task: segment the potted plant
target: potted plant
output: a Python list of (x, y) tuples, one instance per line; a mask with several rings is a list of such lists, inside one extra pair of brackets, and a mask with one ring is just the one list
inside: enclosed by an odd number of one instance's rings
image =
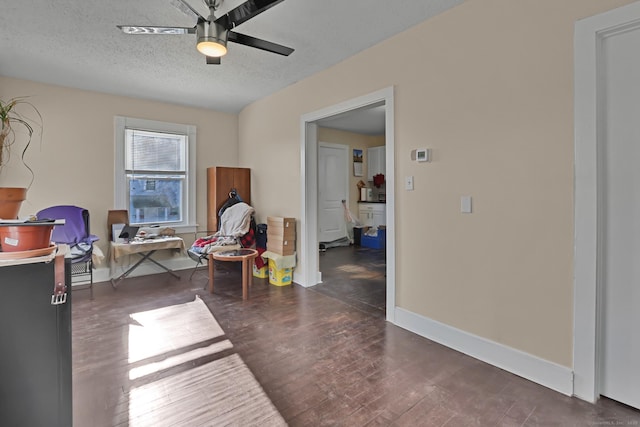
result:
[[(31, 175), (31, 181), (27, 187), (0, 187), (0, 219), (16, 219), (22, 203), (25, 199), (27, 190), (35, 178), (33, 172), (24, 159), (26, 152), (31, 144), (34, 133), (42, 128), (42, 117), (37, 108), (23, 97), (16, 97), (6, 101), (0, 100), (0, 176), (10, 159), (15, 144), (22, 139), (21, 161)], [(25, 108), (36, 114), (37, 119), (31, 118), (18, 111)]]

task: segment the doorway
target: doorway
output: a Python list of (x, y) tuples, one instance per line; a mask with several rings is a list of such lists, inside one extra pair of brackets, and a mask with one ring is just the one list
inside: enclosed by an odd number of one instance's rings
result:
[[(385, 120), (384, 105), (375, 105), (351, 111), (317, 121), (319, 142), (318, 171), (319, 236), (320, 246), (319, 266), (322, 273), (322, 282), (312, 287), (314, 291), (333, 297), (349, 305), (374, 316), (384, 318), (386, 309), (386, 265), (384, 248), (372, 248), (373, 238), (367, 236), (369, 243), (364, 243), (363, 228), (353, 228), (357, 225), (370, 225), (371, 219), (363, 213), (375, 208), (378, 217), (375, 224), (385, 225), (384, 214), (385, 202), (378, 200), (378, 194), (384, 194), (385, 184), (379, 180), (376, 188), (371, 177), (378, 172), (384, 174)], [(362, 197), (359, 185), (365, 185), (376, 195), (365, 204), (361, 203)], [(342, 153), (341, 162), (328, 160)], [(336, 229), (334, 234), (326, 233)]]
[(395, 175), (394, 171), (395, 159), (393, 86), (385, 89), (308, 114), (301, 117), (301, 175), (302, 179), (301, 192), (301, 222), (300, 247), (302, 256), (294, 280), (305, 287), (312, 286), (322, 282), (322, 273), (319, 268), (318, 209), (318, 121), (351, 111), (361, 109), (376, 105), (384, 105), (385, 121), (386, 187), (387, 185), (386, 204), (387, 230), (386, 235), (386, 320), (393, 322), (395, 317), (395, 232), (394, 199)]
[(640, 340), (636, 332), (640, 319), (638, 312), (640, 271), (635, 267), (640, 253), (640, 232), (637, 226), (637, 216), (640, 199), (637, 192), (640, 181), (635, 165), (640, 157), (636, 137), (640, 130), (637, 119), (640, 112), (640, 93), (637, 76), (640, 72), (640, 63), (635, 53), (640, 47), (640, 3), (633, 3), (576, 23), (575, 64), (575, 206), (574, 395), (593, 402), (603, 395), (635, 407), (640, 407), (640, 392), (636, 385), (640, 380)]

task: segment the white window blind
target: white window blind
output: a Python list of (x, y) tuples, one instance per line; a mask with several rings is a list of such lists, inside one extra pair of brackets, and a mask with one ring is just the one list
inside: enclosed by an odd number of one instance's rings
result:
[(133, 129), (125, 129), (126, 136), (125, 167), (128, 171), (157, 171), (186, 173), (186, 136), (156, 132), (151, 132)]

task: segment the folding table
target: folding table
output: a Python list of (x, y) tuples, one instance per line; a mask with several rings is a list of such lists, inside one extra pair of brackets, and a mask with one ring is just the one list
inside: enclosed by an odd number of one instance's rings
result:
[(156, 251), (165, 249), (184, 250), (185, 247), (183, 239), (179, 237), (165, 237), (161, 238), (135, 240), (128, 243), (121, 243), (111, 242), (110, 252), (111, 268), (112, 272), (115, 264), (118, 259), (126, 255), (137, 254), (142, 258), (127, 270), (116, 278), (111, 278), (111, 283), (114, 288), (143, 262), (147, 260), (152, 262), (166, 271), (174, 277), (179, 279), (179, 276), (170, 269), (151, 257)]

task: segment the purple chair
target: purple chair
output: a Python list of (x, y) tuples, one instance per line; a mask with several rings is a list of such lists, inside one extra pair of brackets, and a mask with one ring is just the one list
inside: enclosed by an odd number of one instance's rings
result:
[(70, 247), (72, 268), (71, 271), (72, 278), (79, 278), (83, 280), (89, 280), (91, 295), (93, 298), (93, 262), (92, 257), (93, 243), (100, 239), (95, 235), (90, 234), (90, 218), (88, 210), (80, 207), (69, 205), (61, 205), (47, 208), (42, 210), (37, 213), (37, 219), (65, 219), (65, 225), (56, 225), (53, 230), (51, 240), (56, 243), (66, 244)]

